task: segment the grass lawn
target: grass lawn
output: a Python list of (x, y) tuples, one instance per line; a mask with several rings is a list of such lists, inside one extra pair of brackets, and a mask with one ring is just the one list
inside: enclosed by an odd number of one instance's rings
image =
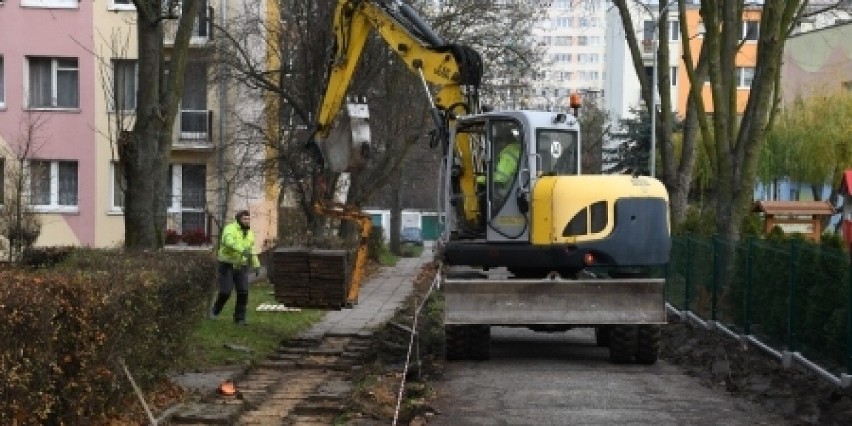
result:
[(231, 297), (218, 318), (203, 320), (193, 336), (188, 359), (192, 362), (186, 369), (200, 370), (224, 366), (245, 365), (264, 359), (278, 348), (283, 340), (289, 340), (308, 328), (322, 317), (326, 311), (311, 309), (304, 309), (298, 312), (260, 311), (255, 310), (261, 303), (277, 304), (272, 293), (273, 289), (268, 280), (261, 280), (251, 285), (250, 289), (247, 318), (248, 326), (238, 326), (233, 323), (233, 312), (236, 294), (232, 293)]
[[(189, 365), (179, 365), (177, 369), (200, 370), (231, 366), (245, 366), (264, 359), (274, 352), (283, 341), (290, 340), (322, 318), (326, 311), (314, 309), (303, 309), (297, 312), (265, 311), (256, 311), (257, 307), (262, 304), (278, 304), (273, 295), (274, 289), (266, 279), (251, 284), (247, 316), (248, 326), (238, 326), (233, 323), (233, 312), (236, 296), (234, 292), (217, 319), (204, 319), (192, 337), (187, 357)], [(385, 248), (380, 255), (379, 265), (394, 265), (399, 259)], [(367, 268), (365, 280), (378, 265), (373, 264)], [(417, 256), (423, 247), (414, 247), (414, 252)]]

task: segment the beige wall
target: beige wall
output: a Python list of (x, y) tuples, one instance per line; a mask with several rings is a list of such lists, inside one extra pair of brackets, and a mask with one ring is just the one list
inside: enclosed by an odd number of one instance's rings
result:
[(800, 34), (790, 38), (786, 44), (783, 58), (782, 73), (782, 99), (785, 104), (792, 102), (798, 97), (805, 98), (816, 95), (836, 93), (841, 90), (852, 90), (852, 22)]
[[(96, 195), (95, 244), (99, 247), (117, 246), (123, 243), (124, 235), (124, 216), (119, 212), (111, 211), (110, 189), (112, 185), (110, 170), (111, 159), (117, 160), (117, 154), (113, 154), (111, 141), (117, 133), (116, 115), (109, 110), (107, 90), (112, 83), (112, 71), (109, 62), (115, 58), (124, 58), (133, 59), (137, 57), (137, 44), (135, 22), (135, 11), (119, 10), (108, 10), (108, 2), (95, 2), (94, 13), (95, 31), (94, 50), (100, 57), (98, 68), (94, 77), (96, 90), (95, 98), (96, 158)], [(128, 126), (132, 125), (132, 114), (126, 118)]]

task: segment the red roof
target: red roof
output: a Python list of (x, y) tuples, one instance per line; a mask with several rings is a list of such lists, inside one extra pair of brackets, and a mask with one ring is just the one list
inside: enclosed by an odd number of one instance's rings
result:
[(843, 172), (843, 178), (842, 178), (840, 191), (845, 195), (850, 195), (852, 192), (852, 170), (847, 170)]

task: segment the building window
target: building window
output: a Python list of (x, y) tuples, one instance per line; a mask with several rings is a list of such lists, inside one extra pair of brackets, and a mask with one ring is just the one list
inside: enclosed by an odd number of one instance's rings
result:
[(669, 21), (669, 40), (671, 41), (675, 41), (679, 40), (680, 32), (679, 25), (679, 21), (677, 20), (671, 20), (673, 21)]
[(670, 77), (672, 87), (677, 85), (678, 72), (678, 68), (676, 67), (671, 67), (670, 72)]
[(755, 71), (753, 67), (736, 67), (736, 76), (737, 88), (750, 88), (753, 80)]
[(172, 222), (169, 227), (182, 235), (193, 232), (202, 231), (209, 234), (209, 230), (206, 221), (206, 166), (202, 164), (172, 164), (169, 169), (168, 195), (169, 204), (167, 209)]
[(114, 161), (110, 163), (110, 210), (115, 212), (124, 210), (125, 204), (125, 196), (126, 180), (119, 163)]
[(51, 8), (78, 8), (79, 0), (21, 0), (21, 6), (26, 7)]
[(28, 57), (27, 59), (29, 69), (28, 92), (29, 90), (28, 103), (29, 108), (79, 108), (79, 74), (77, 58)]
[(125, 111), (134, 110), (136, 106), (137, 86), (137, 60), (117, 59), (113, 61), (113, 94), (114, 110), (119, 111)]
[(643, 22), (643, 40), (650, 43), (655, 38), (654, 35), (656, 30), (654, 21), (647, 20)]
[[(0, 56), (0, 108), (5, 107), (5, 100), (4, 79), (4, 67), (3, 56)], [(2, 0), (0, 0), (0, 3), (2, 3)]]
[(78, 203), (78, 165), (76, 161), (65, 161), (31, 160), (28, 166), (29, 176), (29, 197), (30, 205), (34, 206), (37, 211), (66, 211), (76, 211)]
[(747, 20), (743, 21), (742, 34), (742, 39), (749, 41), (755, 41), (758, 39), (759, 31), (759, 21), (753, 20)]
[(110, 0), (110, 3), (108, 9), (111, 10), (136, 10), (132, 0)]

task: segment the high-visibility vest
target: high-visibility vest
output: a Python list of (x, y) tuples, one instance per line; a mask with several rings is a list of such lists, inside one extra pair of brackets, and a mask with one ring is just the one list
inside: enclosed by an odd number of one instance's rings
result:
[(501, 150), (499, 160), (494, 173), (494, 182), (500, 184), (504, 185), (512, 181), (514, 175), (517, 169), (521, 148), (520, 144), (516, 142), (512, 142)]

